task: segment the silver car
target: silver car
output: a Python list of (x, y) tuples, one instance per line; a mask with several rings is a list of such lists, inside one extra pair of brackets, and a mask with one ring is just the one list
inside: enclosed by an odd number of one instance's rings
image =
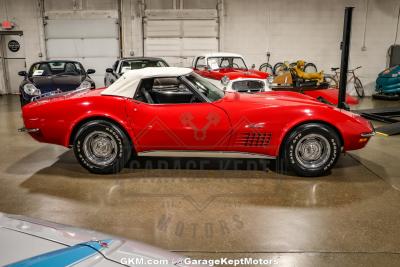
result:
[(166, 61), (160, 58), (148, 57), (132, 57), (128, 58), (122, 58), (118, 60), (114, 63), (112, 68), (107, 68), (104, 80), (104, 85), (107, 87), (117, 80), (122, 74), (128, 70), (140, 69), (148, 67), (169, 67)]

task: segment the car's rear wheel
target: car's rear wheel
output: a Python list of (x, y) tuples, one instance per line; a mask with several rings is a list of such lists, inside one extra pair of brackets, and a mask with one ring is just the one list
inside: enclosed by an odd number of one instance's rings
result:
[(132, 153), (132, 147), (129, 139), (125, 132), (112, 123), (104, 120), (94, 120), (83, 125), (77, 132), (74, 142), (74, 152), (76, 157), (81, 165), (92, 173), (103, 174), (117, 173), (117, 172), (121, 171), (130, 158)]
[(325, 175), (336, 163), (340, 155), (341, 148), (341, 144), (339, 136), (333, 128), (327, 125), (319, 123), (309, 123), (301, 125), (293, 130), (286, 139), (282, 151), (280, 160), (283, 162), (286, 167), (294, 171), (297, 175), (313, 177)]

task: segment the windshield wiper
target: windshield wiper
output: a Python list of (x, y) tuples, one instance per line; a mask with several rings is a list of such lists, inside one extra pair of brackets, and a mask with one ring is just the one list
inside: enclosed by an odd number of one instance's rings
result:
[(65, 72), (63, 73), (55, 74), (55, 76), (63, 76), (72, 75), (76, 76), (80, 74), (78, 74), (73, 72)]

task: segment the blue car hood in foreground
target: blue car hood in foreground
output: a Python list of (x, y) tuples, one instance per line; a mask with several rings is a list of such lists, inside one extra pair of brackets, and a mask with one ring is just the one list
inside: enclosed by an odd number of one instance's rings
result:
[[(177, 262), (186, 257), (173, 253), (142, 243), (108, 235), (95, 231), (77, 228), (21, 216), (2, 214), (0, 211), (0, 266), (22, 267), (26, 267), (30, 266), (35, 267), (40, 266), (45, 267), (50, 266), (54, 267), (69, 266), (96, 266), (100, 267), (129, 266), (141, 266), (139, 265), (125, 264), (123, 260), (132, 258), (142, 259), (145, 261), (163, 260), (169, 262), (162, 266), (177, 267)], [(180, 267), (184, 266), (179, 264)]]
[(74, 265), (96, 255), (97, 254), (101, 255), (100, 253), (104, 248), (108, 247), (112, 240), (105, 240), (103, 241), (92, 241), (78, 244), (74, 246), (60, 249), (43, 254), (32, 257), (13, 264), (7, 265), (7, 267), (44, 267), (65, 266), (69, 266)]

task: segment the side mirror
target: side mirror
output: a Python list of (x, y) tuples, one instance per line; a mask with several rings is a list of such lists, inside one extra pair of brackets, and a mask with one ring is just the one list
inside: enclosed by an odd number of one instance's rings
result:
[(27, 72), (25, 71), (19, 71), (18, 74), (19, 76), (23, 76), (23, 77), (27, 76)]
[(255, 69), (255, 64), (252, 64), (251, 67), (251, 69)]
[(108, 73), (113, 73), (114, 72), (112, 68), (107, 68), (106, 71)]
[(87, 74), (91, 74), (95, 73), (95, 70), (93, 69), (88, 69), (87, 72)]

